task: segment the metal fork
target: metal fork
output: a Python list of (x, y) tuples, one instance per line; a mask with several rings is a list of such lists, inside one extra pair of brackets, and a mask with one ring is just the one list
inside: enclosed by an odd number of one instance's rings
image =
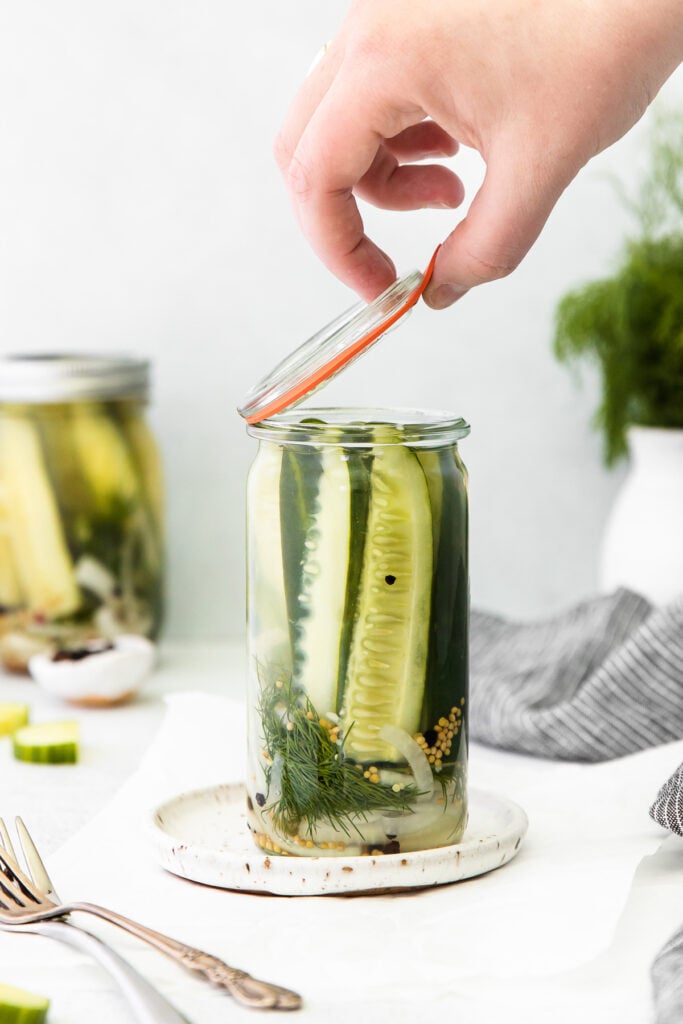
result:
[(31, 925), (63, 919), (73, 912), (90, 913), (113, 924), (134, 935), (192, 971), (198, 973), (216, 985), (224, 989), (239, 1002), (252, 1008), (290, 1010), (300, 1009), (302, 1002), (301, 997), (293, 991), (254, 978), (246, 972), (230, 967), (217, 957), (182, 943), (119, 914), (95, 904), (84, 902), (61, 902), (57, 896), (24, 823), (17, 818), (17, 832), (32, 878), (27, 877), (18, 864), (4, 831), (5, 847), (0, 849), (0, 924), (12, 927), (19, 925)]
[[(13, 899), (10, 895), (11, 881), (5, 865), (9, 865), (16, 882), (19, 873), (17, 857), (4, 822), (0, 817), (0, 856), (4, 856), (0, 871), (0, 928), (40, 934), (57, 940), (86, 952), (105, 968), (118, 985), (140, 1024), (189, 1024), (187, 1018), (182, 1015), (141, 975), (129, 963), (92, 933), (61, 918), (22, 924), (14, 920), (8, 924), (5, 916)], [(16, 818), (17, 830), (29, 874), (37, 892), (57, 898), (53, 885), (21, 819)]]

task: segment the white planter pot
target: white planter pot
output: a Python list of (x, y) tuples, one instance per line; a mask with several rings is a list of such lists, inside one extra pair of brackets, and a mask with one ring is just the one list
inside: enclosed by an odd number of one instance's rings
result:
[(665, 604), (683, 591), (683, 430), (631, 427), (628, 435), (631, 463), (630, 470), (609, 517), (602, 545), (600, 572), (600, 588), (609, 593), (619, 586), (625, 586), (643, 595), (658, 605)]

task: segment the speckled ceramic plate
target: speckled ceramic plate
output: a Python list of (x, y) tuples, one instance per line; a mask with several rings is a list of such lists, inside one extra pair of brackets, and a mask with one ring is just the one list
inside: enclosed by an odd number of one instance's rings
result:
[(227, 889), (292, 896), (376, 893), (426, 887), (456, 882), (494, 870), (513, 859), (520, 847), (528, 826), (525, 811), (504, 797), (476, 789), (469, 792), (469, 824), (462, 843), (415, 853), (402, 853), (377, 856), (319, 857), (268, 856), (255, 846), (246, 823), (246, 796), (242, 783), (217, 786), (179, 795), (156, 808), (151, 814), (151, 834), (160, 862), (165, 869), (188, 880)]

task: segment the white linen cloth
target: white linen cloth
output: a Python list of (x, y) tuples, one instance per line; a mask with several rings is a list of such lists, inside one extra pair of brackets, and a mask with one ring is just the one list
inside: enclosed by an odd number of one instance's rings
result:
[[(196, 885), (160, 869), (147, 833), (150, 808), (178, 792), (241, 778), (244, 761), (244, 706), (226, 698), (190, 693), (170, 697), (164, 722), (139, 768), (108, 805), (47, 862), (61, 896), (103, 904), (223, 958), (228, 963), (302, 992), (306, 1007), (296, 1016), (300, 1022), (402, 1024), (443, 1012), (473, 1024), (490, 1024), (496, 1014), (510, 1023), (574, 1022), (577, 1016), (604, 1024), (642, 1024), (652, 1016), (648, 970), (655, 954), (680, 921), (680, 899), (672, 899), (667, 879), (678, 885), (679, 872), (654, 871), (655, 878), (636, 887), (620, 921), (640, 859), (656, 853), (664, 833), (646, 814), (651, 794), (683, 756), (683, 741), (597, 765), (553, 762), (474, 745), (471, 755), (471, 785), (505, 794), (522, 805), (530, 818), (530, 830), (517, 858), (503, 868), (471, 881), (402, 896), (286, 898), (247, 895)], [(108, 977), (78, 953), (39, 937), (0, 933), (0, 978), (51, 995), (54, 1004), (49, 1024), (116, 1024), (131, 1019)], [(107, 939), (197, 1024), (257, 1020), (255, 1014), (112, 927), (80, 915), (78, 921)], [(678, 846), (650, 858), (683, 857), (683, 843)], [(625, 946), (633, 969), (622, 971)]]

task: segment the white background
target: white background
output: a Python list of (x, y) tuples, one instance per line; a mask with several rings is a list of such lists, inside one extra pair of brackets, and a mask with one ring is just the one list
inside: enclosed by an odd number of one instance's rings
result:
[[(59, 350), (138, 352), (154, 360), (153, 420), (167, 466), (170, 551), (168, 632), (179, 637), (239, 636), (243, 628), (244, 481), (255, 448), (234, 409), (250, 385), (294, 346), (356, 299), (320, 265), (298, 233), (271, 155), (273, 137), (294, 91), (323, 41), (332, 36), (346, 6), (341, 0), (262, 0), (261, 4), (181, 0), (25, 0), (0, 6), (0, 346), (4, 352)], [(629, 222), (606, 176), (617, 171), (629, 184), (643, 163), (647, 120), (589, 166), (563, 196), (535, 249), (512, 277), (471, 294), (449, 311), (436, 314), (424, 307), (324, 393), (329, 403), (391, 404), (450, 409), (471, 421), (473, 434), (460, 448), (470, 471), (472, 510), (472, 594), (475, 605), (525, 618), (551, 612), (595, 591), (598, 541), (624, 467), (608, 474), (601, 465), (601, 439), (589, 428), (599, 384), (589, 371), (580, 384), (551, 355), (552, 319), (557, 300), (569, 287), (609, 271)], [(394, 214), (367, 211), (368, 228), (405, 271), (422, 265), (454, 221), (453, 212)], [(454, 161), (471, 193), (482, 175), (474, 154), (463, 153)], [(681, 99), (681, 71), (664, 90), (663, 99)]]

